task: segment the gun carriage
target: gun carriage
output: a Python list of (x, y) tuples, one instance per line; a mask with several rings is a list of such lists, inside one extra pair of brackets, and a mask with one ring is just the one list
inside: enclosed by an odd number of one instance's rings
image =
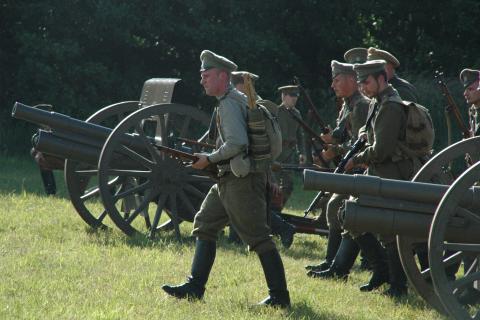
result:
[[(50, 130), (40, 130), (33, 140), (35, 150), (66, 159), (64, 173), (67, 189), (72, 203), (80, 217), (90, 226), (94, 228), (109, 226), (108, 218), (126, 234), (145, 233), (152, 237), (161, 230), (175, 230), (179, 239), (179, 224), (183, 221), (191, 222), (214, 181), (208, 171), (191, 169), (189, 162), (195, 158), (192, 153), (213, 147), (207, 143), (199, 142), (200, 138), (209, 129), (210, 117), (197, 108), (179, 103), (184, 95), (181, 79), (150, 79), (144, 83), (140, 101), (125, 101), (105, 107), (83, 121), (60, 114), (30, 107), (17, 102), (12, 111), (12, 117), (47, 126)], [(328, 233), (326, 225), (312, 219), (282, 214), (283, 218), (292, 223), (298, 232), (324, 234)], [(167, 213), (169, 219), (161, 219), (163, 211)]]
[[(400, 181), (360, 175), (337, 175), (306, 170), (304, 174), (304, 188), (347, 194), (357, 198), (346, 201), (344, 219), (344, 229), (357, 233), (368, 232), (388, 236), (396, 236), (399, 252), (403, 267), (411, 285), (433, 308), (456, 319), (478, 319), (480, 315), (480, 303), (467, 305), (460, 302), (458, 298), (466, 288), (478, 288), (480, 277), (479, 265), (480, 247), (480, 188), (475, 185), (480, 179), (480, 161), (473, 165), (456, 178), (446, 169), (453, 160), (464, 159), (466, 153), (477, 159), (480, 152), (480, 137), (474, 137), (454, 144), (440, 152), (426, 163), (411, 181)], [(428, 243), (428, 265), (422, 266), (417, 256)], [(463, 272), (457, 271), (460, 262), (466, 258), (473, 261), (470, 268)]]

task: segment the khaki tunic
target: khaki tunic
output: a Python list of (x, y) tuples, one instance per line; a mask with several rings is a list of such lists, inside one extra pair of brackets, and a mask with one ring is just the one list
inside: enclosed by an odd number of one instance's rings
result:
[(344, 99), (344, 103), (337, 119), (337, 126), (332, 131), (333, 144), (337, 144), (332, 148), (337, 156), (342, 156), (349, 150), (351, 146), (358, 138), (358, 133), (360, 128), (365, 125), (369, 108), (370, 100), (358, 91), (357, 91), (351, 96)]
[[(290, 114), (286, 109), (285, 105), (280, 105), (278, 109), (278, 113), (277, 117), (281, 130), (283, 143), (282, 148), (282, 152), (276, 161), (283, 163), (297, 163), (297, 154), (304, 154), (303, 137), (303, 130), (300, 125)], [(294, 113), (301, 119), (301, 115), (298, 109), (293, 108)]]
[(413, 161), (401, 151), (398, 143), (405, 140), (405, 136), (407, 116), (404, 105), (393, 101), (398, 96), (398, 92), (390, 85), (371, 100), (369, 112), (375, 112), (370, 126), (367, 131), (368, 143), (365, 149), (352, 158), (354, 164), (359, 164), (364, 163), (368, 165), (367, 174), (391, 179), (406, 180), (410, 180), (414, 173)]
[(219, 167), (220, 173), (219, 182), (211, 188), (195, 217), (192, 234), (200, 239), (216, 241), (220, 230), (230, 223), (238, 233), (239, 237), (248, 245), (249, 249), (260, 254), (275, 249), (275, 245), (270, 236), (271, 231), (267, 223), (266, 187), (267, 179), (267, 172), (251, 172), (242, 178), (236, 177), (231, 171), (228, 160), (245, 151), (248, 145), (246, 117), (246, 97), (231, 86), (224, 96), (218, 98), (219, 104), (217, 111), (217, 128), (218, 132), (217, 149), (208, 156), (213, 163), (223, 163)]

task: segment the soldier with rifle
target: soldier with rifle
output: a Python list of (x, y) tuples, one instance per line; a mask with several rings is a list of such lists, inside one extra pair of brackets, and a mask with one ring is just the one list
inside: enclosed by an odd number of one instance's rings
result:
[[(371, 125), (360, 131), (360, 135), (367, 134), (368, 144), (363, 151), (352, 157), (346, 165), (346, 171), (356, 167), (368, 167), (367, 174), (391, 179), (404, 180), (410, 180), (414, 174), (414, 162), (419, 159), (413, 159), (402, 147), (406, 137), (407, 112), (397, 91), (387, 81), (386, 64), (385, 60), (372, 60), (362, 64), (356, 64), (354, 68), (363, 92), (372, 99), (368, 116), (372, 116)], [(399, 257), (395, 239), (386, 237), (381, 239), (387, 254), (389, 289), (384, 293), (395, 298), (407, 294), (407, 281)], [(384, 276), (386, 269), (382, 250), (372, 240), (364, 241), (369, 232), (354, 238), (364, 252), (373, 270), (373, 275), (370, 281), (370, 289), (377, 287), (386, 280)]]
[[(337, 157), (341, 157), (345, 155), (358, 138), (358, 131), (366, 122), (370, 100), (361, 94), (358, 88), (356, 74), (352, 64), (342, 63), (334, 60), (331, 62), (332, 74), (332, 82), (331, 86), (337, 97), (342, 98), (344, 102), (339, 116), (337, 120), (337, 126), (330, 133), (321, 135), (322, 140), (329, 144), (327, 150), (322, 152), (322, 157), (327, 161)], [(329, 269), (340, 245), (342, 229), (339, 217), (339, 210), (343, 202), (349, 196), (338, 194), (333, 194), (328, 202), (326, 212), (329, 233), (326, 256), (324, 261), (317, 265), (311, 265), (306, 267), (309, 271), (308, 275), (313, 275), (313, 273)]]
[(207, 95), (216, 97), (219, 102), (216, 119), (218, 132), (217, 149), (209, 154), (196, 154), (198, 160), (191, 166), (196, 169), (203, 169), (212, 164), (216, 164), (219, 172), (218, 182), (211, 188), (195, 217), (192, 234), (196, 237), (196, 246), (190, 275), (185, 283), (178, 286), (165, 285), (161, 288), (169, 295), (182, 299), (199, 299), (203, 298), (207, 281), (215, 259), (217, 234), (229, 223), (234, 226), (242, 240), (248, 245), (249, 249), (257, 253), (264, 271), (270, 295), (259, 304), (284, 308), (291, 305), (282, 260), (270, 235), (270, 230), (267, 224), (267, 206), (266, 202), (267, 174), (266, 169), (251, 165), (250, 158), (245, 156), (249, 142), (247, 130), (247, 97), (234, 88), (230, 82), (231, 72), (237, 70), (237, 64), (206, 49), (200, 54), (201, 65), (201, 83)]
[(393, 55), (387, 51), (371, 47), (368, 50), (367, 61), (376, 60), (385, 60), (386, 62), (385, 70), (387, 77), (388, 83), (392, 85), (398, 92), (398, 93), (403, 100), (414, 102), (418, 102), (418, 94), (416, 88), (410, 83), (406, 80), (401, 78), (397, 75), (396, 70), (400, 65), (399, 60)]

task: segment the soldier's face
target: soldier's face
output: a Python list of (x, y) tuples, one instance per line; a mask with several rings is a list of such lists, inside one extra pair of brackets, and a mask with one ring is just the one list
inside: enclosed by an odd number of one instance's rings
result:
[(465, 89), (464, 94), (465, 99), (468, 104), (476, 104), (474, 105), (480, 104), (480, 98), (479, 81), (477, 80)]
[(343, 74), (339, 74), (334, 79), (333, 77), (331, 87), (335, 92), (336, 96), (340, 98), (344, 98), (348, 97), (352, 94), (354, 89), (356, 89), (356, 84), (355, 79), (351, 76)]
[(288, 93), (283, 93), (282, 91), (282, 102), (286, 107), (291, 108), (295, 107), (298, 97), (297, 95), (291, 95)]
[(224, 94), (227, 88), (226, 84), (226, 80), (228, 79), (227, 73), (216, 68), (212, 68), (201, 72), (201, 79), (200, 83), (205, 89), (207, 95), (212, 96), (220, 96)]
[(378, 93), (379, 85), (377, 80), (371, 75), (369, 75), (367, 79), (360, 83), (361, 90), (366, 96), (370, 98), (375, 97)]

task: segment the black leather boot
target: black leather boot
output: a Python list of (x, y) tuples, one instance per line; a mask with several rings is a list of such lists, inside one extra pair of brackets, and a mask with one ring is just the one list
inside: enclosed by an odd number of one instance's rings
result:
[(285, 273), (282, 261), (277, 249), (274, 249), (258, 255), (264, 272), (269, 292), (269, 296), (257, 304), (262, 305), (275, 307), (286, 308), (290, 306), (290, 299), (287, 287)]
[(295, 227), (281, 218), (278, 214), (272, 211), (271, 216), (271, 224), (272, 234), (280, 236), (281, 242), (283, 246), (288, 249), (292, 245), (294, 238), (295, 231)]
[(315, 272), (324, 271), (330, 268), (341, 243), (342, 239), (340, 230), (330, 230), (329, 233), (325, 260), (319, 264), (315, 265), (308, 265), (305, 267), (307, 270), (311, 270)]
[(387, 243), (385, 247), (387, 255), (387, 259), (389, 272), (389, 281), (390, 287), (383, 293), (393, 298), (399, 298), (407, 294), (407, 281), (399, 256), (396, 244), (395, 242), (391, 243)]
[(330, 279), (337, 278), (342, 280), (346, 280), (359, 252), (359, 248), (356, 242), (349, 236), (342, 238), (339, 248), (332, 264), (330, 268), (324, 271), (314, 272), (316, 271), (309, 271), (306, 275), (315, 278)]
[(360, 287), (360, 291), (367, 292), (371, 291), (379, 287), (385, 283), (389, 281), (388, 265), (387, 265), (385, 249), (381, 245), (377, 239), (370, 233), (366, 233), (354, 239), (355, 240), (364, 254), (364, 256), (367, 261), (369, 266), (371, 266), (373, 274), (371, 278), (368, 283)]
[(177, 298), (184, 299), (184, 298), (193, 299), (199, 299), (203, 298), (206, 283), (215, 259), (216, 251), (216, 243), (217, 242), (197, 239), (195, 252), (192, 264), (191, 275), (187, 278), (187, 282), (181, 285), (175, 286), (165, 285), (161, 287), (166, 293)]

